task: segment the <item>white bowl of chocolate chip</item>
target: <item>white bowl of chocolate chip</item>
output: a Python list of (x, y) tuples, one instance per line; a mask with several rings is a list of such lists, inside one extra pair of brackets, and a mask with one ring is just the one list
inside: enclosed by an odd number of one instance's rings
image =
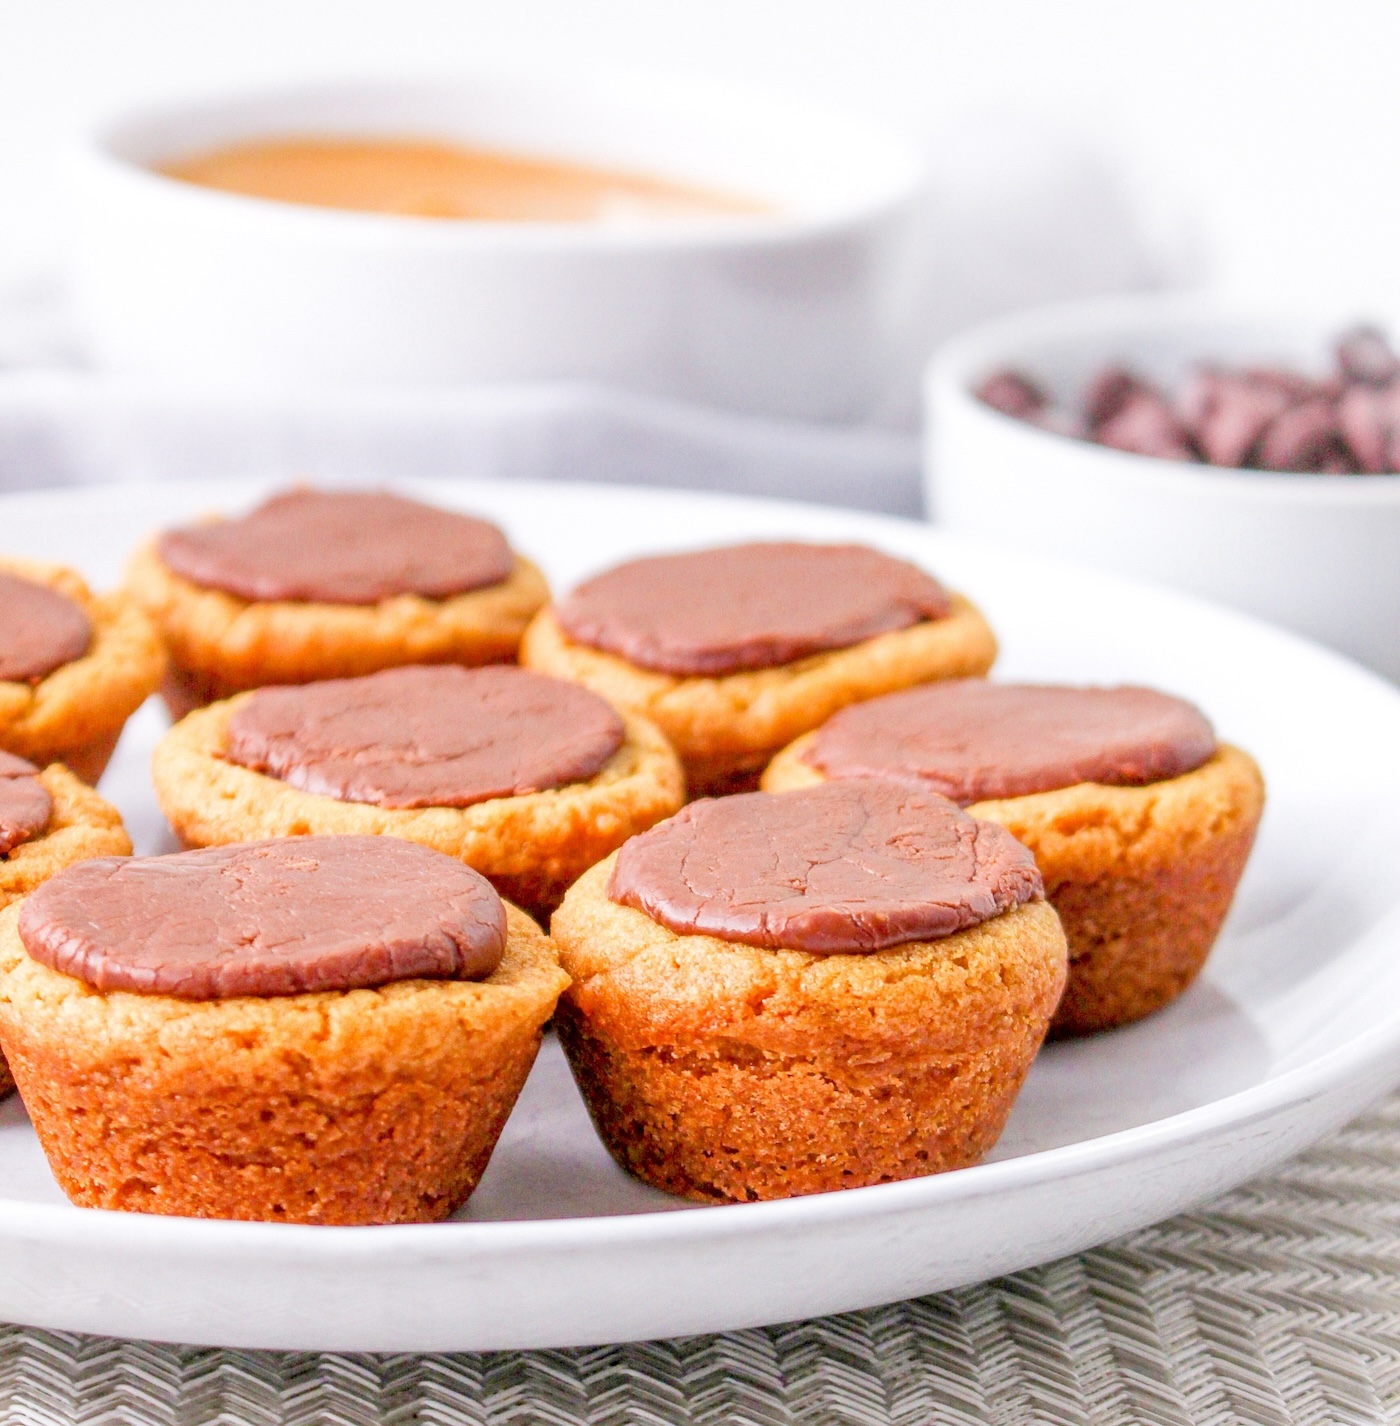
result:
[(1289, 319), (1228, 310), (1199, 298), (1139, 297), (1068, 305), (1003, 319), (960, 334), (937, 354), (926, 374), (925, 488), (930, 517), (949, 528), (1186, 589), (1235, 605), (1332, 645), (1400, 680), (1400, 473), (1400, 364), (1381, 333), (1346, 318)]

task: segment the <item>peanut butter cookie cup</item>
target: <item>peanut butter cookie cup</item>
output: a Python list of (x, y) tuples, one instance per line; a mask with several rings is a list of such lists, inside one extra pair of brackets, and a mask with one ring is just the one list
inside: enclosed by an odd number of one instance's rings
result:
[[(0, 752), (0, 910), (30, 894), (57, 873), (76, 862), (96, 858), (128, 855), (132, 848), (118, 812), (64, 767), (55, 763), (42, 771), (20, 758)], [(0, 1097), (9, 1093), (15, 1086), (5, 1061), (0, 1054)]]
[(977, 609), (914, 566), (865, 547), (781, 543), (745, 545), (632, 561), (591, 579), (533, 620), (521, 648), (522, 664), (581, 684), (655, 722), (680, 754), (692, 795), (750, 789), (772, 753), (846, 705), (929, 680), (985, 673), (995, 659), (996, 641)]
[(95, 596), (78, 573), (60, 566), (0, 557), (0, 749), (41, 765), (60, 761), (89, 784), (95, 784), (105, 769), (128, 718), (160, 684), (166, 661), (157, 630), (129, 598), (121, 594)]
[(406, 838), (456, 857), (487, 876), (502, 895), (536, 913), (549, 912), (576, 877), (634, 835), (675, 812), (683, 802), (683, 779), (678, 759), (656, 727), (634, 714), (621, 715), (602, 698), (576, 685), (517, 668), (418, 667), (389, 670), (362, 678), (250, 692), (192, 713), (166, 735), (152, 761), (157, 795), (165, 815), (188, 846), (208, 846), (276, 836), (337, 833), (382, 834)]
[(128, 570), (128, 589), (159, 626), (172, 657), (164, 693), (174, 715), (245, 689), (362, 675), (398, 665), (433, 663), (476, 665), (513, 661), (529, 618), (548, 600), (548, 588), (537, 566), (510, 550), (501, 531), (487, 522), (383, 492), (296, 490), (272, 497), (243, 518), (217, 520), (168, 532), (136, 553)]
[(671, 1192), (709, 1203), (778, 1198), (908, 1178), (974, 1164), (996, 1141), (1057, 1004), (1067, 971), (1064, 937), (1029, 853), (998, 826), (972, 819), (942, 797), (878, 780), (856, 780), (781, 796), (759, 793), (696, 802), (581, 877), (553, 917), (553, 935), (572, 984), (559, 1004), (555, 1024), (595, 1124), (614, 1158), (632, 1174)]
[(78, 1205), (176, 1215), (346, 1225), (440, 1220), (472, 1193), (535, 1057), (543, 1027), (565, 982), (549, 939), (468, 867), (425, 848), (391, 838), (332, 837), (277, 841), (149, 858), (91, 861), (60, 874), (23, 902), (0, 913), (0, 1038), (49, 1163), (61, 1187)]
[(1253, 759), (1237, 748), (1218, 743), (1209, 723), (1192, 705), (1149, 689), (1003, 685), (970, 679), (896, 694), (843, 712), (778, 755), (764, 775), (763, 786), (772, 791), (809, 787), (833, 778), (881, 776), (922, 785), (952, 797), (973, 815), (1001, 824), (1032, 850), (1069, 941), (1071, 977), (1052, 1029), (1055, 1035), (1085, 1034), (1138, 1020), (1170, 1003), (1194, 981), (1219, 933), (1250, 852), (1265, 800), (1262, 777)]

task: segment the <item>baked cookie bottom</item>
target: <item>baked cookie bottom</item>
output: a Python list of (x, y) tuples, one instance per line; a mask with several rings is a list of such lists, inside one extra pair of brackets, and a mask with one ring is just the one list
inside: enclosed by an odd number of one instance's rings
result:
[(168, 732), (153, 755), (152, 771), (158, 802), (175, 831), (188, 846), (205, 846), (306, 834), (396, 835), (453, 856), (487, 876), (506, 899), (540, 915), (552, 910), (576, 878), (628, 839), (677, 811), (685, 799), (681, 765), (662, 734), (644, 718), (624, 714), (624, 743), (592, 780), (553, 790), (487, 801), (463, 808), (388, 809), (306, 792), (223, 759), (229, 721), (251, 694), (243, 694), (191, 714)]
[(293, 684), (360, 675), (407, 664), (453, 663), (472, 666), (513, 660), (527, 623), (550, 596), (543, 574), (532, 562), (518, 555), (510, 576), (499, 584), (436, 601), (406, 594), (365, 606), (277, 601), (252, 602), (186, 581), (163, 564), (153, 542), (138, 550), (127, 569), (127, 590), (159, 626), (171, 654), (171, 668), (163, 690), (174, 717), (242, 690), (274, 684)]
[[(1220, 931), (1251, 850), (1264, 803), (1264, 783), (1256, 763), (1240, 749), (1224, 744), (1201, 769), (1139, 788), (1084, 783), (1059, 790), (973, 804), (967, 810), (976, 817), (1000, 823), (1033, 852), (1069, 941), (1070, 980), (1051, 1029), (1054, 1037), (1082, 1035), (1134, 1022), (1164, 1007), (1186, 990), (1200, 972)], [(768, 791), (790, 790), (825, 780), (801, 755), (812, 739), (804, 737), (778, 755), (763, 776), (762, 785)]]
[(1065, 941), (1055, 914), (1045, 902), (1032, 902), (942, 941), (907, 945), (872, 954), (824, 956), (756, 948), (701, 935), (681, 936), (605, 896), (613, 858), (583, 875), (555, 914), (551, 929), (572, 985), (560, 1002), (554, 1022), (595, 1126), (615, 1160), (630, 1173), (669, 1192), (707, 1203), (790, 1197), (920, 1176), (975, 1164), (995, 1142), (1047, 1029), (1065, 980)]
[[(0, 855), (0, 909), (22, 899), (69, 865), (97, 857), (130, 855), (133, 848), (118, 811), (66, 768), (56, 764), (43, 769), (38, 778), (52, 798), (53, 808), (48, 827), (41, 835), (14, 847), (8, 855)], [(6, 1061), (0, 1053), (0, 1098), (8, 1094), (16, 1087)]]
[(409, 981), (374, 990), (199, 1002), (115, 992), (104, 995), (27, 957), (16, 929), (18, 907), (0, 913), (0, 1038), (50, 1166), (63, 1191), (79, 1206), (197, 1217), (346, 1225), (440, 1221), (473, 1192), (535, 1058), (544, 1025), (566, 980), (548, 938), (522, 912), (508, 906), (509, 939), (502, 965), (484, 982)]
[(550, 608), (541, 611), (526, 630), (519, 656), (524, 666), (581, 684), (617, 705), (651, 719), (673, 744), (685, 768), (690, 795), (714, 795), (751, 789), (774, 752), (848, 705), (931, 680), (986, 674), (996, 656), (996, 640), (981, 613), (964, 597), (953, 595), (950, 615), (779, 667), (716, 677), (680, 677), (643, 669), (618, 656), (577, 644), (567, 638)]
[(132, 601), (120, 593), (96, 597), (78, 573), (60, 566), (0, 558), (0, 570), (39, 583), (68, 597), (86, 613), (94, 634), (87, 654), (60, 667), (36, 684), (0, 681), (0, 748), (38, 764), (62, 763), (89, 784), (95, 784), (105, 769), (127, 720), (160, 685), (167, 663), (158, 631)]

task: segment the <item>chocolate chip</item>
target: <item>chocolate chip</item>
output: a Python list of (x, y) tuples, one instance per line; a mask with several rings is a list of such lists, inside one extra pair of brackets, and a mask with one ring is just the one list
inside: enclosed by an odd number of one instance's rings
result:
[(1263, 433), (1291, 404), (1290, 397), (1274, 382), (1258, 380), (1249, 375), (1204, 368), (1192, 373), (1177, 409), (1207, 463), (1227, 467), (1244, 467)]
[(989, 375), (976, 389), (978, 399), (997, 410), (1015, 418), (1028, 419), (1034, 416), (1048, 405), (1048, 398), (1042, 389), (1028, 378), (1012, 370), (1002, 370)]
[(1400, 359), (1389, 345), (1383, 333), (1374, 326), (1360, 325), (1345, 332), (1337, 342), (1336, 359), (1342, 374), (1351, 381), (1379, 387), (1387, 386), (1400, 376)]
[(1127, 452), (1173, 460), (1189, 460), (1194, 458), (1187, 433), (1166, 399), (1146, 388), (1133, 392), (1115, 415), (1097, 430), (1097, 439), (1101, 444)]
[(1352, 475), (1360, 473), (1359, 468), (1349, 452), (1344, 446), (1339, 446), (1326, 455), (1318, 469), (1320, 474)]
[(1260, 439), (1256, 455), (1256, 464), (1259, 469), (1286, 472), (1312, 472), (1320, 470), (1328, 455), (1340, 448), (1341, 440), (1335, 404), (1321, 398), (1312, 398), (1289, 408), (1273, 421)]
[(1368, 473), (1400, 472), (1400, 379), (1383, 388), (1360, 384), (1347, 388), (1338, 404), (1337, 416), (1340, 432), (1361, 471)]
[(1119, 413), (1135, 393), (1149, 389), (1143, 381), (1122, 366), (1110, 366), (1100, 371), (1089, 383), (1083, 398), (1083, 417), (1091, 430), (1097, 429), (1111, 420)]

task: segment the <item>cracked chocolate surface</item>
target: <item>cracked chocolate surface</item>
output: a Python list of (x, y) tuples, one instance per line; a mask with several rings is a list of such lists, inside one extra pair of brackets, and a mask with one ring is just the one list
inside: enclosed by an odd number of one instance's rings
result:
[(6, 573), (0, 573), (0, 681), (37, 683), (63, 665), (86, 655), (92, 641), (92, 626), (85, 612), (73, 600), (43, 585)]
[(781, 665), (945, 616), (952, 606), (938, 582), (915, 566), (864, 546), (758, 543), (631, 561), (580, 584), (555, 610), (560, 627), (575, 642), (621, 656), (639, 667), (682, 676), (714, 676)]
[(335, 836), (278, 839), (155, 857), (95, 859), (70, 866), (26, 899), (19, 920), (19, 934), (31, 958), (102, 991), (128, 991), (202, 1000), (369, 988), (408, 979), (482, 979), (497, 969), (505, 949), (506, 923), (504, 904), (486, 879), (450, 856), (392, 837)]
[(607, 889), (611, 900), (638, 909), (677, 934), (702, 934), (762, 947), (827, 954), (876, 952), (905, 942), (939, 940), (1044, 894), (1032, 854), (1001, 827), (974, 819), (937, 794), (889, 781), (854, 778), (793, 792), (748, 794), (692, 803), (673, 818), (627, 843), (620, 851)]
[(50, 821), (53, 807), (51, 795), (39, 780), (37, 767), (18, 757), (0, 750), (0, 856), (4, 856), (21, 844), (43, 833)]
[(1217, 750), (1211, 723), (1190, 703), (1148, 688), (1127, 686), (1107, 688), (1002, 684), (969, 678), (925, 685), (842, 710), (820, 730), (802, 757), (831, 778), (880, 776), (914, 779), (962, 805), (1059, 789), (1082, 783), (1135, 787), (1173, 778), (1202, 766)]
[(623, 744), (623, 720), (606, 701), (579, 686), (517, 667), (402, 667), (364, 677), (259, 691), (230, 718), (226, 758), (311, 793), (390, 808), (463, 807), (491, 799), (554, 789), (593, 778)]
[(273, 496), (246, 516), (167, 531), (158, 542), (159, 557), (171, 571), (199, 586), (222, 591), (250, 601), (284, 601), (366, 605), (404, 594), (437, 600), (503, 582), (515, 563), (502, 531), (485, 521), (430, 506), (383, 491), (323, 491), (299, 489)]

